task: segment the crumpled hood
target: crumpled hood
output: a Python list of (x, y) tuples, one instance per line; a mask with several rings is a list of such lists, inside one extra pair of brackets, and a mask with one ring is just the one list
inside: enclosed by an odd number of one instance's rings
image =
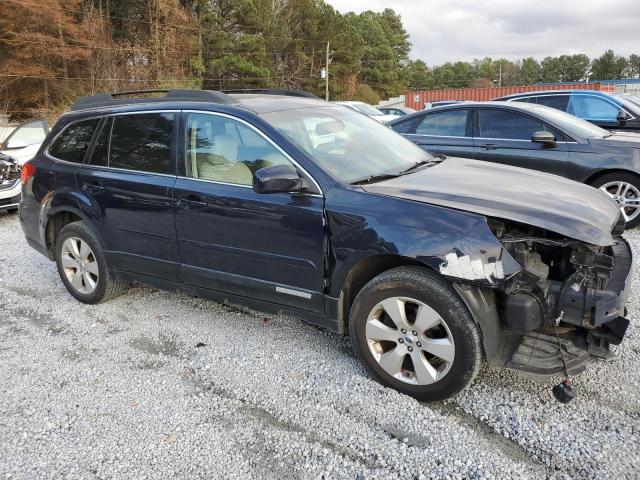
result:
[(609, 136), (601, 138), (593, 138), (589, 139), (590, 143), (607, 146), (609, 147), (614, 146), (627, 147), (640, 148), (640, 133), (632, 132), (612, 132), (613, 134)]
[(570, 238), (601, 246), (613, 244), (611, 232), (620, 215), (618, 205), (605, 193), (592, 187), (557, 176), (532, 170), (467, 159), (450, 157), (438, 165), (421, 170), (415, 173), (376, 183), (362, 186), (368, 192), (443, 206), (522, 223), (545, 229)]

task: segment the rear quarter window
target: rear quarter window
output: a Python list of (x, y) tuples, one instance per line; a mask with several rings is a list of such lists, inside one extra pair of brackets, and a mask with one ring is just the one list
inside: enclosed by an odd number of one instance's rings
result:
[(58, 159), (75, 163), (82, 163), (96, 128), (99, 122), (98, 118), (76, 122), (70, 125), (53, 141), (48, 150), (49, 154)]

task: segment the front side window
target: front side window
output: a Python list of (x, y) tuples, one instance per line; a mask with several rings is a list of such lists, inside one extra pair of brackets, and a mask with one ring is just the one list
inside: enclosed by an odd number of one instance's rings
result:
[(619, 107), (604, 99), (593, 96), (576, 94), (578, 95), (572, 95), (568, 111), (574, 115), (587, 120), (616, 122), (619, 109)]
[(468, 110), (452, 110), (426, 115), (416, 128), (416, 134), (439, 136), (447, 136), (464, 137), (466, 133), (466, 127)]
[(109, 167), (164, 174), (171, 174), (175, 173), (171, 163), (171, 151), (172, 133), (174, 122), (174, 113), (145, 113), (141, 114), (119, 115), (114, 117), (112, 131), (109, 155)]
[(73, 123), (67, 127), (56, 139), (49, 148), (49, 154), (58, 159), (75, 163), (82, 163), (90, 143), (95, 130), (99, 122), (98, 118)]
[(186, 142), (186, 156), (189, 174), (191, 178), (248, 186), (252, 185), (254, 172), (259, 169), (275, 165), (286, 164), (295, 168), (287, 158), (273, 145), (253, 129), (238, 121), (225, 116), (193, 113), (188, 115)]
[(263, 118), (307, 154), (322, 169), (338, 181), (345, 183), (358, 182), (373, 176), (396, 173), (412, 166), (418, 162), (431, 160), (431, 156), (410, 141), (376, 120), (356, 112), (343, 106), (323, 106), (275, 111), (262, 114)]
[(533, 133), (540, 131), (545, 130), (543, 123), (527, 116), (512, 112), (501, 110), (478, 109), (478, 117), (479, 137), (491, 139), (505, 139), (530, 140)]
[(543, 96), (535, 97), (535, 103), (557, 109), (562, 111), (566, 111), (569, 100), (569, 95), (545, 95)]

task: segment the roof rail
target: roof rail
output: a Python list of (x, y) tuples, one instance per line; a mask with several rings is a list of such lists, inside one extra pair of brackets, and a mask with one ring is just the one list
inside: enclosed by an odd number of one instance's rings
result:
[(292, 89), (263, 88), (251, 88), (247, 89), (229, 89), (221, 90), (221, 92), (228, 94), (257, 94), (278, 95), (300, 97), (319, 99), (321, 98), (311, 93), (305, 91)]
[[(71, 111), (132, 104), (164, 102), (171, 101), (183, 101), (206, 102), (224, 104), (233, 104), (238, 102), (224, 92), (206, 90), (172, 89), (174, 90), (162, 89), (160, 90), (146, 90), (128, 91), (106, 94), (101, 94), (77, 98), (71, 108)], [(162, 96), (140, 96), (138, 95), (154, 94), (157, 93), (166, 93)]]

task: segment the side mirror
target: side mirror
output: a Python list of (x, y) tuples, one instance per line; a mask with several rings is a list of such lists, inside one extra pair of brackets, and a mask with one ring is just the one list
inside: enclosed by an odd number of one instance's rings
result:
[(256, 193), (263, 194), (285, 192), (293, 192), (301, 190), (302, 186), (302, 181), (297, 172), (291, 165), (275, 165), (257, 170), (254, 175), (253, 180), (253, 189)]
[(556, 141), (555, 137), (552, 132), (546, 131), (540, 131), (532, 133), (531, 141), (535, 143), (539, 143), (547, 145), (555, 145)]
[(627, 122), (628, 118), (628, 115), (626, 111), (622, 109), (621, 108), (618, 112), (617, 116), (617, 120), (619, 124), (623, 125)]
[(25, 142), (20, 140), (12, 140), (10, 139), (6, 144), (5, 148), (8, 149), (19, 149), (27, 147), (29, 145)]

